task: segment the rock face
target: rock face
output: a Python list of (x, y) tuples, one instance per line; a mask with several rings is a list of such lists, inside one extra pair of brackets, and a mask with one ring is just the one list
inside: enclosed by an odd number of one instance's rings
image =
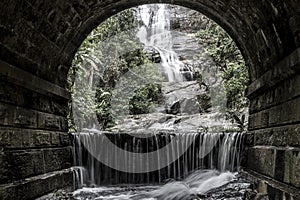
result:
[[(209, 111), (210, 103), (209, 104), (210, 99), (208, 94), (205, 90), (205, 88), (201, 87), (197, 81), (187, 81), (189, 82), (168, 83), (164, 83), (162, 89), (164, 94), (166, 105), (166, 113), (173, 114), (194, 114), (207, 112)], [(206, 105), (202, 108), (201, 105)], [(203, 101), (200, 100), (203, 99)]]
[(147, 58), (153, 62), (154, 63), (160, 63), (161, 61), (161, 57), (159, 53), (156, 49), (148, 47), (147, 46), (144, 50), (146, 53)]
[[(104, 16), (109, 17), (129, 2), (128, 7), (140, 4), (140, 1), (80, 1), (76, 0), (58, 1), (53, 5), (53, 1), (12, 1), (1, 1), (1, 69), (4, 75), (1, 79), (1, 107), (8, 112), (1, 112), (1, 134), (14, 132), (18, 136), (11, 147), (12, 151), (51, 148), (47, 145), (33, 144), (24, 141), (24, 132), (33, 140), (36, 130), (40, 130), (46, 134), (51, 134), (51, 144), (56, 147), (61, 145), (55, 131), (50, 133), (50, 129), (40, 128), (36, 123), (33, 129), (27, 124), (23, 124), (7, 121), (8, 117), (18, 116), (21, 108), (25, 108), (31, 115), (42, 112), (59, 116), (66, 116), (57, 112), (57, 107), (67, 110), (69, 97), (64, 89), (67, 80), (68, 66), (75, 52), (85, 36), (95, 27), (96, 20), (86, 20)], [(251, 0), (239, 1), (212, 0), (202, 1), (179, 1), (185, 6), (193, 8), (199, 11), (206, 7), (211, 16), (219, 19), (220, 24), (226, 26), (231, 33), (235, 32), (234, 36), (236, 41), (240, 41), (240, 46), (250, 64), (249, 68), (253, 82), (249, 91), (249, 96), (252, 105), (250, 109), (250, 129), (255, 137), (253, 151), (259, 151), (256, 146), (267, 149), (271, 148), (275, 151), (279, 146), (281, 151), (287, 151), (292, 147), (299, 147), (299, 92), (298, 88), (300, 78), (294, 64), (299, 62), (299, 40), (300, 36), (299, 27), (299, 1), (261, 1), (257, 3)], [(24, 185), (24, 191), (30, 192), (33, 187), (37, 195), (47, 192), (45, 188), (38, 190), (36, 185), (43, 185), (52, 186), (59, 182), (52, 178), (37, 181), (38, 184)], [(285, 174), (300, 174), (300, 171), (287, 164), (281, 172)], [(6, 189), (2, 185), (1, 189), (11, 194), (15, 192), (16, 199), (27, 197), (18, 190)], [(270, 136), (267, 141), (256, 140), (263, 134), (269, 134)], [(0, 152), (8, 156), (6, 143), (1, 140), (4, 150)], [(58, 104), (52, 102), (58, 94), (60, 98)], [(24, 165), (31, 166), (32, 157), (30, 157)], [(34, 98), (41, 98), (38, 104), (32, 103)], [(11, 168), (7, 166), (2, 166), (1, 172)], [(5, 73), (15, 66), (14, 73)], [(280, 144), (275, 134), (283, 138)], [(1, 179), (2, 183), (10, 183), (11, 181)], [(258, 79), (267, 72), (267, 76), (263, 79)], [(67, 130), (59, 130), (59, 132), (67, 134)], [(257, 168), (257, 172), (264, 173), (261, 169)], [(245, 5), (249, 5), (249, 9), (243, 9)], [(40, 84), (33, 85), (37, 79)], [(281, 177), (279, 181), (289, 180)], [(23, 89), (27, 89), (26, 96)], [(283, 163), (279, 159), (277, 163)], [(17, 176), (17, 180), (23, 179)], [(22, 98), (27, 97), (28, 101)], [(63, 117), (62, 123), (66, 120)]]
[(108, 129), (109, 131), (118, 132), (139, 132), (163, 130), (192, 131), (201, 131), (206, 130), (209, 128), (218, 130), (221, 128), (231, 128), (231, 124), (225, 121), (220, 113), (212, 111), (211, 106), (211, 100), (207, 88), (195, 81), (188, 81), (186, 82), (166, 82), (162, 83), (163, 103), (154, 106), (149, 114), (129, 115), (117, 120), (115, 126)]
[(149, 114), (135, 115), (127, 116), (126, 118), (117, 121), (117, 125), (108, 129), (108, 131), (115, 132), (133, 132), (142, 133), (147, 131), (152, 132), (163, 130), (172, 130), (184, 132), (191, 131), (201, 131), (218, 130), (222, 130), (232, 128), (231, 124), (224, 120), (220, 119), (220, 115), (217, 113), (193, 114), (191, 115), (176, 115), (160, 113), (153, 113)]

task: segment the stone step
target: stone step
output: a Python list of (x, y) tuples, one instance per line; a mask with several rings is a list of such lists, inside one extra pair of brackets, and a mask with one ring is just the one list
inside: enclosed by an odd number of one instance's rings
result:
[(0, 199), (16, 199), (20, 200), (25, 199), (33, 199), (41, 196), (60, 188), (73, 188), (73, 175), (71, 169), (63, 169), (65, 170), (56, 171), (28, 178), (8, 184), (0, 185)]

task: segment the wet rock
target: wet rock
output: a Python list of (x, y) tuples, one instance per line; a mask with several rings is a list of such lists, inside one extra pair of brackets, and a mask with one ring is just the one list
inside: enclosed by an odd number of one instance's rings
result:
[[(68, 200), (98, 199), (108, 200), (109, 199), (119, 199), (117, 200), (127, 199), (136, 200), (149, 199), (149, 193), (150, 196), (154, 194), (153, 191), (161, 190), (160, 189), (165, 186), (159, 185), (126, 185), (128, 186), (121, 185), (117, 186), (94, 188), (83, 188), (71, 193), (66, 191), (60, 190), (39, 199), (40, 200), (59, 200), (63, 199)], [(173, 191), (178, 194), (173, 196), (171, 191), (170, 195), (172, 195), (174, 200), (250, 200), (260, 198), (259, 196), (253, 188), (253, 183), (247, 180), (240, 178), (232, 181), (227, 184), (211, 190), (205, 193), (200, 193), (196, 194), (192, 192), (184, 191), (185, 186), (182, 192)], [(163, 200), (164, 193), (160, 196), (152, 197), (151, 199), (159, 200)], [(265, 200), (269, 200), (266, 196)]]
[(146, 53), (147, 58), (153, 62), (154, 63), (161, 63), (161, 58), (160, 54), (155, 48), (147, 47), (144, 50)]
[(217, 112), (210, 112), (211, 104), (209, 95), (207, 90), (196, 81), (190, 81), (186, 82), (166, 82), (162, 83), (162, 87), (163, 99), (161, 103), (153, 106), (148, 114), (133, 115), (123, 116), (115, 120), (117, 125), (107, 130), (111, 131), (126, 132), (141, 132), (147, 130), (172, 130), (177, 129), (196, 130), (202, 127), (203, 124), (208, 124), (211, 126), (228, 126), (218, 120), (219, 117)]
[(184, 77), (186, 81), (192, 81), (193, 79), (193, 73), (189, 71), (183, 71), (185, 72), (181, 72), (181, 73)]
[[(210, 105), (209, 100), (210, 102), (210, 99), (200, 98), (207, 93), (203, 88), (201, 88), (197, 81), (187, 81), (189, 82), (168, 83), (164, 83), (162, 89), (164, 96), (166, 104), (166, 113), (173, 114), (195, 114), (203, 112), (207, 112), (209, 110), (201, 110), (200, 104), (203, 104)], [(201, 101), (206, 101), (204, 102), (199, 102)]]
[[(224, 120), (219, 115), (219, 113), (209, 113), (186, 115), (175, 115), (163, 113), (149, 113), (151, 114), (133, 115), (127, 116), (117, 121), (115, 126), (106, 130), (113, 132), (133, 132), (142, 133), (160, 131), (160, 130), (195, 131), (224, 130), (233, 128), (231, 123)], [(209, 127), (203, 126), (205, 125), (209, 125)]]

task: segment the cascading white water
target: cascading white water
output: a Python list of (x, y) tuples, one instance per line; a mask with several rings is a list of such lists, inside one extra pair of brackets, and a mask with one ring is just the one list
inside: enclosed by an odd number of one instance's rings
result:
[(143, 22), (143, 23), (139, 28), (137, 35), (140, 40), (145, 46), (145, 48), (150, 47), (159, 52), (161, 59), (161, 65), (163, 73), (166, 75), (169, 82), (180, 82), (185, 80), (184, 76), (181, 74), (181, 70), (184, 68), (184, 64), (179, 60), (178, 56), (173, 49), (172, 35), (170, 28), (170, 22), (169, 11), (166, 4), (151, 4), (149, 5), (143, 5), (138, 7), (138, 13), (137, 18)]
[[(172, 181), (164, 185), (153, 185), (147, 186), (143, 185), (137, 186), (128, 186), (127, 188), (121, 187), (110, 187), (88, 188), (83, 188), (78, 190), (73, 193), (74, 200), (79, 200), (90, 199), (86, 197), (97, 197), (92, 199), (112, 200), (190, 200), (203, 199), (196, 196), (203, 195), (212, 190), (236, 180), (235, 173), (227, 172), (220, 173), (219, 171), (215, 170), (197, 170), (181, 181)], [(204, 198), (211, 200), (216, 200), (219, 198), (215, 198)], [(244, 199), (242, 198), (229, 198), (232, 199)]]
[[(90, 130), (85, 131), (87, 132), (74, 134), (74, 159), (76, 172), (76, 181), (78, 186), (88, 186), (119, 183), (149, 183), (160, 182), (166, 179), (179, 179), (186, 178), (192, 172), (198, 169), (216, 169), (222, 172), (238, 170), (240, 159), (240, 153), (243, 137), (242, 133), (161, 133), (148, 133), (148, 138), (140, 138), (130, 137), (126, 134), (108, 133), (101, 133)], [(118, 172), (106, 167), (95, 158), (87, 149), (94, 152), (99, 152), (99, 156), (105, 159), (115, 159), (117, 152), (109, 152), (105, 153), (105, 137), (107, 137), (121, 148), (127, 151), (149, 153), (160, 148), (166, 144), (170, 144), (166, 151), (161, 151), (155, 159), (159, 162), (166, 159), (170, 165), (157, 171), (141, 174), (134, 174)], [(138, 160), (138, 157), (125, 157), (124, 162), (119, 164), (129, 166), (134, 172), (135, 168), (140, 168), (141, 162), (147, 166), (153, 164), (153, 160)], [(187, 149), (183, 155), (178, 154), (180, 149)], [(175, 134), (177, 135), (175, 142), (171, 143)], [(171, 160), (176, 160), (172, 164)], [(189, 148), (185, 147), (189, 144)], [(115, 160), (116, 164), (119, 160)], [(109, 178), (108, 174), (112, 175)], [(148, 179), (151, 175), (151, 180)], [(124, 156), (128, 156), (126, 153)]]
[[(100, 131), (90, 130), (74, 134), (73, 154), (74, 160), (74, 176), (75, 188), (90, 187), (105, 185), (114, 185), (126, 183), (135, 184), (144, 184), (161, 183), (168, 179), (179, 180), (168, 183), (160, 189), (145, 193), (141, 196), (137, 195), (127, 195), (102, 199), (161, 199), (165, 200), (172, 199), (186, 199), (183, 197), (203, 193), (232, 181), (235, 177), (234, 173), (239, 167), (243, 136), (243, 133), (220, 133), (172, 132), (172, 127), (168, 124), (169, 132), (162, 133), (158, 131), (154, 133), (148, 133), (148, 138), (140, 138), (130, 137), (126, 134), (118, 133), (105, 133)], [(162, 4), (156, 5), (146, 5), (138, 7), (138, 17), (143, 23), (139, 28), (137, 35), (140, 40), (145, 46), (145, 48), (149, 47), (155, 50), (160, 54), (161, 60), (161, 67), (169, 82), (180, 82), (185, 81), (184, 77), (180, 71), (185, 67), (172, 48), (172, 35), (170, 29), (170, 23), (169, 12), (166, 5)], [(116, 165), (125, 165), (132, 171), (138, 169), (142, 163), (148, 173), (128, 173), (119, 171), (106, 166), (102, 163), (98, 161), (97, 156), (101, 157), (105, 160), (113, 160)], [(169, 144), (165, 151), (160, 152), (154, 160), (148, 157), (144, 160), (134, 154), (131, 157), (126, 151), (137, 153), (147, 153), (152, 152), (166, 145)], [(105, 137), (108, 137), (115, 145), (124, 150), (123, 159), (119, 160), (117, 155), (118, 151), (105, 151)], [(150, 170), (152, 163), (157, 162), (160, 169), (155, 171)], [(166, 160), (169, 165), (162, 167), (159, 162)], [(181, 149), (186, 149), (185, 154), (180, 154)], [(170, 143), (174, 138), (176, 134), (176, 142)], [(95, 152), (98, 152), (95, 158)]]

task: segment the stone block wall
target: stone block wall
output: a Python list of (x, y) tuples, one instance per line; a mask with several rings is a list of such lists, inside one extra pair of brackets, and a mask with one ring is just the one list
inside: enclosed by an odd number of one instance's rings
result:
[[(42, 1), (36, 0), (5, 0), (0, 2), (0, 169), (0, 196), (4, 199), (33, 198), (46, 192), (68, 184), (71, 177), (69, 173), (63, 170), (69, 167), (71, 162), (70, 143), (67, 132), (66, 119), (66, 112), (68, 101), (70, 97), (65, 88), (68, 70), (74, 55), (83, 40), (101, 22), (119, 11), (145, 3), (156, 3), (161, 2), (182, 5), (199, 11), (216, 21), (230, 34), (240, 48), (249, 67), (251, 81), (248, 92), (251, 103), (250, 114), (250, 130), (253, 140), (249, 150), (249, 156), (247, 168), (262, 179), (267, 180), (269, 192), (273, 199), (280, 199), (284, 190), (290, 186), (299, 190), (299, 184), (296, 176), (299, 172), (299, 122), (299, 64), (300, 26), (299, 22), (300, 4), (299, 0), (287, 0), (283, 1), (267, 0), (263, 1), (257, 0), (148, 0), (118, 0), (114, 1), (102, 0), (63, 0)], [(21, 182), (18, 186), (11, 184), (16, 181)]]
[(58, 89), (56, 85), (38, 78), (4, 62), (0, 62), (0, 162), (0, 199), (30, 199), (38, 197), (46, 193), (62, 187), (68, 187), (72, 186), (72, 173), (69, 171), (72, 163), (72, 156), (66, 118), (68, 101), (69, 96), (63, 96), (58, 94), (67, 94), (64, 89)]
[(248, 171), (261, 177), (268, 190), (262, 191), (261, 192), (269, 193), (271, 199), (296, 199), (300, 198), (300, 121), (300, 50), (299, 48), (284, 59), (261, 77), (252, 83), (249, 87), (248, 93), (251, 101), (249, 123), (249, 132), (253, 135), (253, 139), (252, 143), (248, 149), (248, 157), (246, 167)]

